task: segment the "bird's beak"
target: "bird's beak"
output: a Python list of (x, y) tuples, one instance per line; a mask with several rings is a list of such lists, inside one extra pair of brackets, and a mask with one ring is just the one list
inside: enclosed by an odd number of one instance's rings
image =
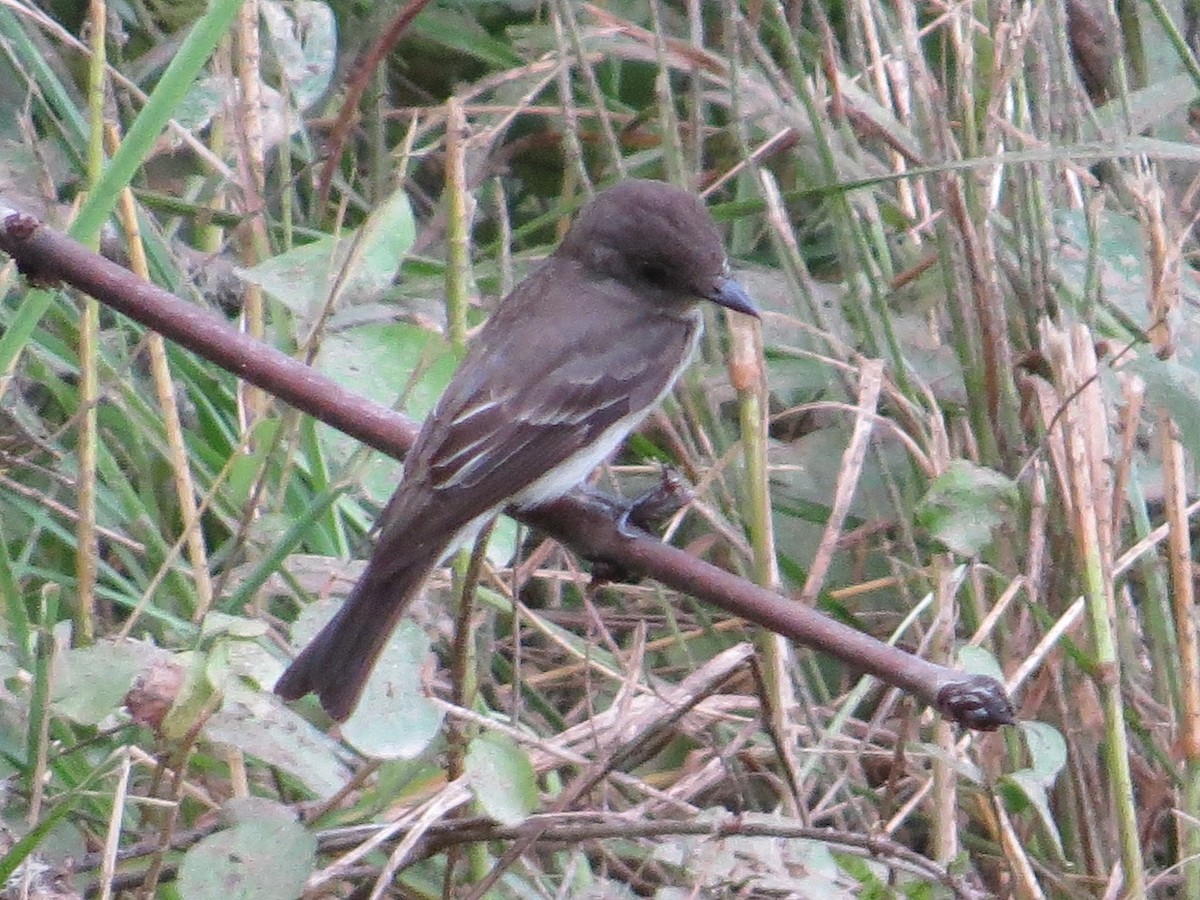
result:
[(734, 279), (728, 276), (722, 276), (715, 284), (711, 292), (707, 295), (707, 299), (723, 307), (758, 318), (760, 314), (758, 309), (744, 288)]

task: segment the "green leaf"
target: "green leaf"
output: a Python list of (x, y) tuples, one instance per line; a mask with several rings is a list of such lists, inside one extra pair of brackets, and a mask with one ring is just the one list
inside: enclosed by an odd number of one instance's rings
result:
[(226, 106), (227, 98), (238, 89), (235, 80), (230, 76), (211, 75), (197, 80), (180, 102), (174, 119), (180, 126), (189, 131), (198, 131), (207, 126), (214, 116), (222, 112)]
[(201, 626), (201, 640), (208, 640), (221, 635), (227, 635), (231, 637), (248, 639), (265, 635), (269, 629), (264, 621), (257, 619), (252, 619), (228, 614), (217, 611), (211, 611), (206, 614)]
[(195, 726), (204, 711), (212, 702), (215, 689), (209, 678), (209, 654), (191, 651), (176, 654), (172, 659), (185, 670), (184, 679), (173, 704), (163, 720), (160, 731), (167, 740), (180, 740)]
[(992, 540), (992, 530), (1010, 514), (1018, 499), (1017, 487), (1011, 479), (993, 470), (959, 459), (951, 462), (944, 473), (932, 483), (916, 510), (916, 521), (934, 537), (952, 551), (964, 556), (977, 556)]
[(131, 641), (102, 641), (92, 646), (70, 649), (58, 655), (56, 661), (58, 665), (53, 688), (52, 707), (54, 712), (82, 725), (95, 725), (121, 708), (137, 674), (151, 665), (155, 658), (166, 656), (165, 652), (148, 644)]
[(342, 298), (362, 298), (379, 294), (390, 284), (415, 235), (415, 223), (407, 194), (398, 189), (374, 210), (360, 229), (336, 236), (326, 236), (266, 260), (258, 265), (240, 271), (242, 277), (259, 285), (296, 314), (304, 328), (321, 313), (327, 299), (336, 286)]
[[(343, 386), (384, 406), (391, 407), (403, 396), (403, 411), (415, 419), (423, 419), (434, 406), (454, 372), (456, 361), (447, 343), (436, 333), (405, 323), (376, 323), (331, 333), (324, 339), (316, 363), (317, 368)], [(376, 453), (357, 474), (357, 479), (369, 497), (379, 505), (385, 504), (399, 481), (401, 464), (389, 457)], [(345, 464), (360, 448), (359, 442), (327, 426), (318, 425), (318, 434), (332, 464)]]
[[(1200, 453), (1200, 416), (1196, 416), (1196, 410), (1200, 405), (1200, 372), (1184, 363), (1179, 356), (1163, 360), (1148, 352), (1139, 354), (1127, 363), (1127, 369), (1141, 376), (1146, 383), (1146, 402), (1149, 407), (1163, 406), (1170, 412), (1179, 429), (1182, 442), (1193, 455)], [(1192, 356), (1189, 349), (1186, 356)]]
[(1027, 721), (1019, 723), (1031, 761), (1030, 772), (1041, 779), (1043, 783), (1049, 788), (1067, 763), (1067, 746), (1061, 732), (1049, 724), (1035, 721)]
[(502, 824), (516, 825), (530, 815), (538, 807), (539, 799), (535, 770), (524, 752), (510, 737), (494, 732), (487, 732), (474, 739), (469, 746), (466, 759), (466, 773), (477, 801), (485, 812)]
[(1181, 73), (1167, 77), (1150, 79), (1150, 83), (1110, 101), (1095, 111), (1095, 115), (1081, 120), (1085, 135), (1092, 136), (1093, 124), (1100, 135), (1144, 133), (1165, 122), (1169, 122), (1196, 99), (1198, 93), (1195, 81), (1189, 74)]
[(342, 789), (353, 773), (344, 762), (345, 748), (269, 694), (233, 681), (229, 686), (222, 708), (205, 723), (203, 733), (209, 741), (234, 747), (291, 775), (322, 800), (328, 799)]
[(233, 823), (233, 827), (204, 838), (186, 853), (179, 871), (179, 894), (191, 900), (291, 900), (302, 895), (308, 878), (314, 869), (317, 845), (316, 839), (297, 823), (288, 808), (260, 798), (249, 798), (241, 801), (232, 801), (226, 811)]
[[(371, 673), (356, 710), (342, 727), (342, 737), (365, 755), (385, 759), (398, 758), (411, 759), (423, 752), (439, 732), (443, 714), (425, 695), (422, 688), (421, 670), (430, 654), (429, 638), (414, 621), (403, 621), (392, 636)], [(328, 602), (312, 604), (305, 608), (293, 628), (293, 643), (303, 645), (330, 619), (338, 604)]]
[[(683, 836), (656, 844), (650, 852), (652, 858), (695, 874), (694, 889), (699, 889), (702, 896), (729, 896), (730, 873), (738, 872), (738, 896), (783, 896), (837, 900), (890, 895), (877, 893), (877, 888), (888, 873), (878, 863), (831, 852), (829, 845), (816, 840), (798, 839), (783, 840), (764, 834), (730, 834), (723, 836)], [(790, 827), (793, 822), (787, 816), (767, 813), (747, 812), (740, 817), (746, 825), (761, 827)], [(728, 819), (727, 810), (700, 810), (696, 818), (701, 821), (719, 822)], [(686, 892), (662, 896), (696, 896)]]
[(205, 681), (214, 693), (224, 694), (232, 679), (233, 671), (230, 653), (230, 648), (235, 642), (226, 639), (215, 641), (208, 651), (205, 661)]
[(273, 0), (265, 0), (258, 6), (264, 26), (264, 35), (287, 82), (287, 97), (300, 109), (306, 109), (324, 95), (330, 84), (336, 66), (337, 32), (336, 21), (330, 6), (314, 0), (290, 0), (286, 4)]
[(395, 406), (398, 399), (404, 400), (403, 411), (415, 419), (422, 419), (433, 409), (455, 370), (457, 361), (450, 347), (440, 334), (414, 325), (403, 323), (372, 323), (337, 331), (325, 337), (315, 363), (317, 368), (341, 385), (385, 406)]
[[(1109, 209), (1101, 211), (1091, 224), (1092, 214), (1081, 210), (1059, 209), (1054, 211), (1054, 228), (1059, 241), (1054, 265), (1063, 278), (1063, 297), (1077, 301), (1087, 300), (1090, 278), (1098, 277), (1101, 296), (1105, 305), (1109, 305), (1129, 322), (1143, 328), (1149, 325), (1145, 298), (1148, 287), (1147, 260), (1143, 250), (1142, 227), (1136, 217)], [(1092, 263), (1098, 263), (1099, 269), (1092, 273)]]
[(519, 67), (526, 62), (514, 53), (509, 43), (492, 37), (479, 23), (477, 17), (437, 4), (430, 4), (414, 22), (414, 31), (422, 37), (442, 45), (451, 50), (471, 56), (488, 65), (500, 68)]
[(1053, 843), (1060, 858), (1064, 855), (1061, 840), (1055, 821), (1044, 782), (1031, 769), (1024, 769), (1002, 777), (997, 785), (1010, 808), (1020, 812), (1022, 803), (1036, 812), (1044, 827), (1044, 831)]
[(981, 647), (967, 645), (959, 648), (958, 656), (964, 670), (975, 675), (987, 675), (1002, 682), (1004, 678), (1003, 672), (994, 655), (989, 651)]

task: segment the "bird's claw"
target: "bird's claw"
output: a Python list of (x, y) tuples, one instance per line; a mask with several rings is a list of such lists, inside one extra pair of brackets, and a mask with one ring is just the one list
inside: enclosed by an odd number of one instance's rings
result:
[[(631, 500), (610, 495), (591, 487), (584, 487), (580, 492), (584, 501), (605, 510), (611, 517), (615, 528), (622, 537), (631, 539), (642, 536), (692, 502), (694, 495), (692, 488), (677, 471), (663, 467), (658, 485)], [(618, 565), (608, 560), (593, 560), (593, 583), (635, 580)]]

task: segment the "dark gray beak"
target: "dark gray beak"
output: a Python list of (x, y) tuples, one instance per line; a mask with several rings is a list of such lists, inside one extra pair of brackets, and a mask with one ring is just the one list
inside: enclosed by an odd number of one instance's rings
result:
[(723, 276), (716, 283), (712, 291), (707, 295), (707, 299), (721, 306), (756, 318), (760, 317), (759, 311), (754, 303), (743, 287), (733, 277)]

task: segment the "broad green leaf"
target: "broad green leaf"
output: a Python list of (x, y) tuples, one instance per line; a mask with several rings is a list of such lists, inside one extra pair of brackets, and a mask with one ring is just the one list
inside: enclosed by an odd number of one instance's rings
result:
[(374, 209), (360, 229), (335, 236), (326, 236), (273, 257), (240, 272), (243, 277), (260, 286), (295, 313), (305, 330), (323, 310), (327, 300), (337, 286), (342, 302), (376, 295), (389, 285), (412, 243), (415, 233), (415, 223), (407, 195), (398, 189)]
[(1048, 789), (1067, 763), (1067, 746), (1062, 734), (1059, 730), (1047, 723), (1032, 721), (1020, 722), (1020, 726), (1031, 761), (1030, 773), (1038, 777)]
[(430, 656), (429, 638), (414, 621), (403, 621), (385, 647), (368, 680), (357, 708), (341, 729), (344, 739), (365, 755), (385, 759), (395, 758), (412, 759), (423, 753), (439, 732), (443, 716), (442, 711), (430, 701), (423, 690), (421, 670)]
[(215, 115), (219, 114), (225, 109), (228, 97), (237, 91), (236, 81), (230, 76), (209, 75), (196, 81), (178, 105), (174, 120), (187, 131), (195, 132), (206, 127)]
[(965, 671), (978, 675), (986, 675), (1003, 682), (1003, 672), (994, 655), (983, 647), (969, 646), (962, 646), (958, 652), (959, 659)]
[[(343, 738), (365, 755), (385, 759), (397, 758), (410, 759), (420, 755), (438, 734), (443, 714), (426, 696), (422, 687), (422, 670), (430, 656), (430, 639), (414, 621), (401, 622), (385, 647), (369, 678), (357, 707), (341, 729)], [(293, 628), (292, 643), (302, 647), (331, 617), (339, 605), (331, 601), (307, 605)]]
[(94, 725), (120, 709), (138, 673), (149, 667), (154, 660), (167, 655), (165, 651), (148, 644), (132, 641), (103, 641), (91, 646), (69, 649), (57, 656), (58, 669), (54, 680), (52, 704), (54, 712), (82, 725)]
[[(1096, 111), (1094, 120), (1102, 135), (1145, 133), (1166, 123), (1177, 122), (1184, 117), (1186, 111), (1199, 95), (1194, 77), (1189, 74), (1179, 73), (1160, 79), (1152, 78), (1148, 84), (1110, 101)], [(1086, 117), (1082, 122), (1085, 128), (1084, 134), (1089, 135), (1091, 122)]]
[[(1141, 376), (1146, 385), (1146, 402), (1151, 407), (1165, 407), (1171, 414), (1179, 428), (1182, 441), (1193, 455), (1200, 453), (1200, 417), (1195, 414), (1200, 405), (1200, 371), (1183, 362), (1183, 355), (1163, 360), (1150, 353), (1141, 353), (1127, 364), (1128, 370)], [(1185, 353), (1190, 357), (1190, 347)]]
[(201, 639), (206, 640), (222, 635), (228, 635), (235, 638), (252, 638), (259, 637), (267, 633), (268, 629), (266, 623), (258, 619), (252, 619), (228, 614), (217, 611), (210, 611), (205, 617), (201, 625)]
[(232, 827), (204, 838), (185, 854), (179, 873), (179, 894), (190, 900), (292, 900), (303, 894), (307, 879), (314, 869), (317, 845), (316, 838), (295, 821), (293, 814), (286, 807), (258, 798), (232, 802), (226, 812), (234, 823)]
[[(384, 406), (393, 407), (403, 398), (403, 411), (415, 419), (423, 419), (433, 407), (453, 374), (457, 361), (441, 336), (424, 329), (404, 323), (376, 323), (331, 333), (324, 340), (316, 361), (317, 368), (343, 386)], [(385, 504), (399, 481), (401, 466), (396, 460), (375, 453), (355, 476), (368, 496), (379, 505)], [(332, 464), (346, 464), (362, 447), (357, 441), (322, 424), (318, 432)]]
[(1111, 210), (1103, 210), (1096, 218), (1094, 227), (1089, 224), (1089, 215), (1080, 210), (1060, 209), (1054, 212), (1054, 227), (1059, 240), (1055, 261), (1056, 271), (1062, 275), (1065, 296), (1072, 298), (1083, 298), (1087, 290), (1094, 253), (1100, 293), (1106, 303), (1139, 328), (1148, 324), (1148, 310), (1145, 299), (1148, 288), (1147, 263), (1143, 247), (1142, 229), (1136, 217)]
[(180, 740), (197, 724), (203, 711), (211, 705), (216, 690), (209, 677), (209, 655), (195, 650), (174, 655), (173, 660), (185, 670), (185, 676), (174, 702), (162, 722), (161, 733), (169, 740)]
[(494, 732), (487, 732), (471, 741), (466, 758), (466, 771), (475, 797), (484, 812), (503, 824), (514, 825), (522, 821), (536, 809), (539, 802), (536, 774), (525, 752), (510, 737)]
[[(742, 893), (751, 896), (790, 896), (839, 900), (878, 894), (858, 890), (863, 885), (875, 885), (888, 876), (886, 870), (877, 863), (854, 859), (844, 854), (834, 854), (824, 842), (801, 839), (785, 839), (759, 834), (729, 834), (721, 836), (682, 836), (656, 844), (650, 851), (652, 858), (683, 869), (694, 875), (693, 889), (708, 888), (714, 896), (726, 896), (731, 872), (741, 873), (738, 887)], [(774, 826), (789, 827), (793, 823), (787, 816), (768, 813), (745, 812), (740, 819), (746, 824), (769, 829)], [(727, 810), (704, 810), (695, 818), (720, 822), (728, 817)], [(663, 896), (679, 897), (690, 896), (684, 892)]]
[(345, 761), (346, 751), (339, 743), (311, 724), (272, 695), (233, 681), (228, 688), (222, 708), (205, 723), (203, 733), (207, 740), (237, 748), (258, 759), (287, 773), (307, 787), (317, 799), (326, 800), (342, 789), (352, 774)]
[(1004, 796), (1009, 807), (1019, 811), (1022, 805), (1035, 811), (1042, 823), (1044, 833), (1051, 839), (1060, 858), (1063, 853), (1061, 838), (1051, 808), (1045, 783), (1031, 769), (1024, 769), (1002, 777), (997, 786), (1000, 793)]
[(954, 552), (964, 556), (977, 556), (991, 542), (993, 529), (1002, 523), (1015, 507), (1018, 497), (1015, 482), (1000, 473), (960, 459), (951, 462), (944, 473), (933, 482), (916, 510), (916, 519), (932, 536)]
[[(322, 97), (328, 88), (336, 67), (337, 25), (331, 8), (327, 4), (310, 0), (291, 0), (285, 4), (277, 0), (263, 0), (259, 8), (265, 28), (264, 35), (287, 82), (287, 97), (300, 109), (305, 109)], [(297, 115), (295, 125), (301, 124)]]

